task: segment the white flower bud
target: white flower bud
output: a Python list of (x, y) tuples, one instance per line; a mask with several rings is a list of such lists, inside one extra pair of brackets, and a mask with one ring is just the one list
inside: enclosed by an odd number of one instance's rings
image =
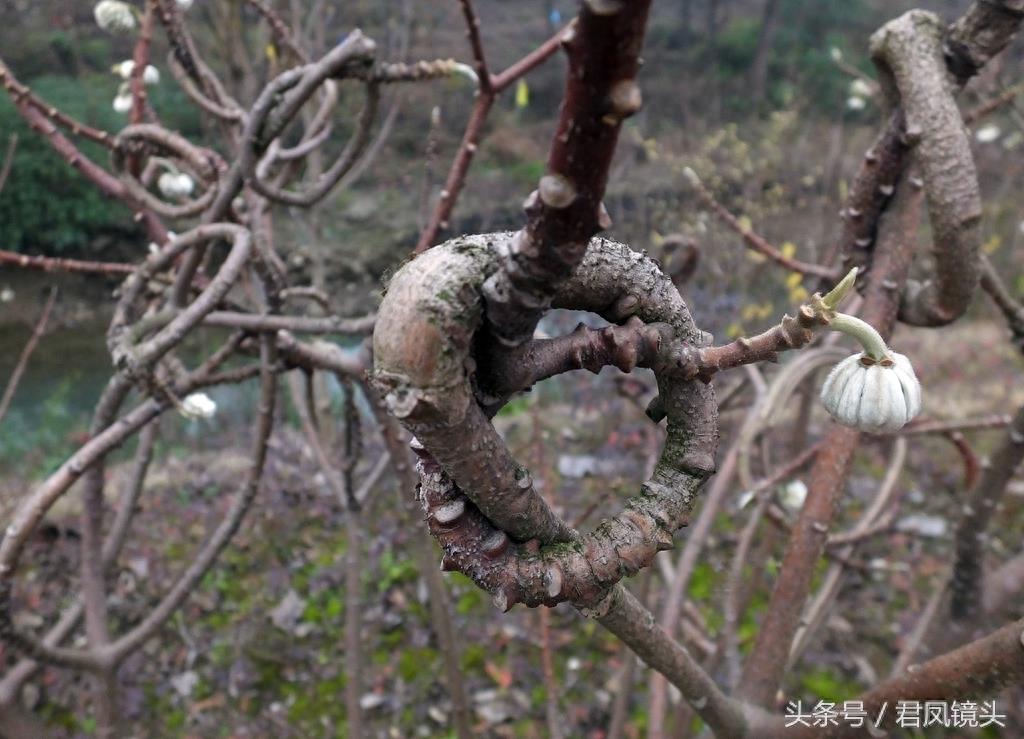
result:
[(193, 0), (175, 0), (178, 7), (182, 12), (186, 12), (191, 8), (193, 4)]
[(975, 135), (976, 139), (979, 143), (990, 143), (996, 141), (1001, 135), (1001, 130), (999, 126), (994, 124), (989, 124), (977, 130)]
[[(126, 81), (131, 78), (135, 65), (134, 60), (126, 60), (113, 66), (112, 71)], [(159, 83), (160, 78), (160, 74), (157, 68), (152, 65), (147, 65), (142, 76), (143, 82), (148, 85), (153, 85)]]
[(855, 78), (850, 85), (850, 95), (865, 98), (873, 97), (875, 90), (871, 83), (864, 79), (860, 78)]
[(185, 173), (179, 173), (167, 171), (161, 174), (157, 181), (158, 188), (163, 196), (170, 199), (179, 199), (187, 197), (191, 194), (194, 188), (194, 183), (191, 177)]
[(866, 102), (864, 98), (857, 96), (852, 96), (847, 99), (846, 105), (848, 109), (857, 111), (862, 110), (866, 107)]
[(116, 33), (126, 33), (132, 31), (136, 25), (136, 20), (131, 6), (121, 0), (102, 0), (94, 7), (94, 17), (101, 29)]
[(921, 388), (911, 364), (905, 356), (894, 352), (890, 352), (880, 360), (875, 360), (866, 353), (853, 355), (843, 360), (833, 368), (822, 387), (821, 399), (829, 413), (840, 423), (864, 431), (876, 433), (885, 431), (892, 432), (901, 428), (918, 414), (921, 408)]
[(180, 410), (187, 417), (203, 419), (209, 419), (216, 413), (217, 405), (209, 396), (204, 393), (193, 393), (184, 398), (181, 405)]
[(786, 484), (782, 489), (779, 498), (781, 503), (788, 509), (792, 511), (798, 511), (802, 508), (807, 496), (808, 490), (807, 486), (801, 479), (795, 479)]
[(133, 102), (132, 96), (127, 83), (121, 85), (113, 101), (112, 106), (114, 110), (119, 113), (127, 113), (131, 110)]

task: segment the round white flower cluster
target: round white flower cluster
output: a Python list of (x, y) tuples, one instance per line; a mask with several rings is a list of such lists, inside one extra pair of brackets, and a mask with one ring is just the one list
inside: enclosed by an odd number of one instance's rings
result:
[(193, 191), (194, 187), (194, 183), (191, 177), (186, 173), (170, 171), (166, 171), (159, 176), (157, 183), (158, 188), (163, 196), (172, 199), (182, 199), (188, 197)]
[(184, 397), (179, 410), (187, 417), (198, 419), (207, 419), (211, 418), (215, 415), (217, 408), (216, 403), (206, 393), (194, 393)]
[[(112, 72), (128, 82), (131, 78), (136, 63), (132, 60), (125, 60), (113, 66)], [(142, 78), (144, 83), (148, 85), (154, 85), (160, 82), (160, 74), (158, 69), (152, 65), (147, 65), (143, 72)]]
[(132, 31), (136, 26), (135, 12), (132, 6), (121, 0), (101, 0), (94, 8), (94, 18), (101, 29), (115, 33), (127, 33)]

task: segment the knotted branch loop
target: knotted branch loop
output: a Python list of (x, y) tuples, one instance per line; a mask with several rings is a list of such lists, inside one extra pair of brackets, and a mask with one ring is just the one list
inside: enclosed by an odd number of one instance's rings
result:
[[(198, 227), (178, 236), (157, 253), (152, 255), (126, 280), (107, 335), (107, 342), (114, 366), (135, 376), (146, 373), (166, 354), (179, 344), (183, 337), (219, 305), (239, 277), (250, 255), (252, 239), (249, 230), (235, 224), (218, 223)], [(184, 309), (171, 308), (145, 317), (138, 314), (144, 289), (155, 275), (168, 268), (180, 254), (209, 243), (222, 240), (231, 242), (231, 249), (218, 271), (201, 293)]]
[[(421, 471), (420, 497), (432, 532), (445, 549), (444, 568), (461, 570), (493, 595), (503, 611), (518, 602), (532, 606), (569, 601), (585, 607), (599, 603), (614, 583), (648, 565), (656, 552), (671, 547), (673, 533), (685, 523), (699, 488), (713, 471), (717, 439), (716, 408), (711, 387), (681, 370), (679, 359), (690, 346), (703, 346), (708, 338), (696, 328), (673, 283), (652, 261), (621, 244), (601, 239), (591, 241), (581, 265), (554, 296), (553, 306), (596, 312), (609, 321), (626, 323), (622, 331), (609, 331), (603, 358), (608, 364), (651, 367), (658, 378), (660, 400), (668, 419), (668, 439), (654, 474), (619, 515), (602, 523), (594, 532), (580, 536), (554, 515), (535, 490), (528, 471), (513, 458), (487, 416), (500, 405), (490, 393), (514, 373), (499, 364), (513, 355), (473, 354), (483, 327), (484, 284), (501, 266), (500, 253), (516, 235), (499, 233), (451, 240), (409, 263), (393, 277), (379, 312), (374, 338), (375, 380), (389, 408), (416, 437)], [(597, 354), (586, 358), (551, 361), (550, 368), (596, 367)], [(568, 353), (580, 348), (570, 341), (563, 346)]]
[[(181, 135), (155, 124), (136, 124), (125, 127), (114, 139), (111, 154), (111, 164), (129, 194), (146, 207), (167, 218), (184, 218), (198, 215), (210, 206), (217, 194), (219, 174), (226, 170), (227, 166), (221, 157), (211, 150), (195, 146)], [(190, 198), (179, 204), (173, 204), (155, 196), (131, 170), (129, 164), (133, 157), (140, 156), (150, 157), (155, 156), (170, 158), (196, 179), (205, 184), (206, 188), (198, 198)]]

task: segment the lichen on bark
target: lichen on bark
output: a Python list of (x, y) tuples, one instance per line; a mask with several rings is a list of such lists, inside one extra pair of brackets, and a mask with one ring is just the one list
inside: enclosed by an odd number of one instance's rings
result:
[[(503, 360), (498, 344), (479, 340), (487, 330), (485, 282), (501, 267), (500, 255), (515, 235), (498, 233), (453, 239), (405, 265), (392, 279), (374, 331), (375, 381), (392, 411), (417, 438), (421, 475), (420, 495), (431, 530), (445, 548), (445, 568), (461, 570), (490, 592), (503, 610), (518, 602), (533, 606), (568, 600), (583, 607), (599, 602), (614, 583), (648, 565), (656, 552), (672, 546), (672, 534), (684, 524), (702, 483), (713, 473), (717, 437), (717, 416), (712, 387), (684, 372), (679, 358), (710, 341), (696, 326), (675, 286), (653, 261), (614, 241), (593, 238), (580, 265), (554, 295), (552, 306), (593, 312), (614, 323), (635, 321), (658, 326), (660, 340), (634, 349), (638, 361), (654, 370), (668, 427), (666, 445), (652, 476), (618, 516), (603, 521), (592, 533), (579, 535), (553, 514), (533, 487), (529, 473), (511, 455), (485, 413), (487, 377)], [(629, 335), (611, 339), (629, 341)]]

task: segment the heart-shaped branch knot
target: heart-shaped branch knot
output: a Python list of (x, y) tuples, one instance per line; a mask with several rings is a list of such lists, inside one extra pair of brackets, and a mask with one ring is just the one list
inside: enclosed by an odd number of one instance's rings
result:
[[(713, 471), (717, 437), (717, 413), (711, 386), (678, 371), (678, 356), (689, 346), (704, 346), (708, 338), (696, 328), (677, 289), (653, 261), (620, 244), (602, 239), (593, 239), (580, 266), (553, 299), (553, 306), (593, 312), (619, 324), (597, 329), (580, 328), (569, 335), (508, 348), (486, 337), (487, 281), (501, 268), (501, 255), (515, 237), (511, 232), (458, 238), (434, 248), (403, 267), (391, 280), (374, 331), (375, 383), (405, 427), (415, 436), (421, 479), (419, 494), (431, 532), (444, 547), (443, 569), (459, 569), (492, 594), (503, 611), (516, 603), (552, 605), (567, 600), (582, 606), (597, 604), (614, 583), (648, 565), (657, 552), (671, 547), (675, 530), (684, 525), (700, 486)], [(541, 379), (573, 369), (597, 371), (608, 364), (627, 372), (638, 366), (652, 368), (658, 380), (659, 404), (668, 420), (667, 442), (653, 475), (618, 515), (602, 522), (592, 533), (580, 534), (570, 529), (542, 500), (528, 471), (514, 459), (489, 419), (511, 395)]]

